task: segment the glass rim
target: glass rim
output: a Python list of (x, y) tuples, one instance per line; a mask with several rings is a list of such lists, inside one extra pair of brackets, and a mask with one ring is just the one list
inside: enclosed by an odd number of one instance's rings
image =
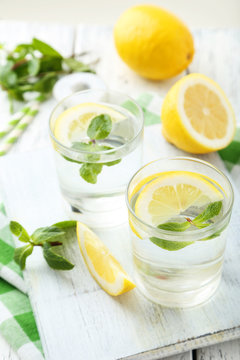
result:
[[(165, 240), (172, 241), (177, 241), (182, 242), (187, 241), (186, 239), (195, 235), (198, 239), (193, 240), (199, 240), (214, 232), (213, 230), (217, 228), (221, 225), (231, 212), (234, 200), (234, 194), (233, 187), (230, 181), (226, 175), (220, 170), (213, 165), (203, 160), (192, 157), (182, 156), (176, 156), (174, 157), (167, 157), (159, 158), (148, 163), (141, 167), (131, 178), (128, 183), (126, 191), (126, 199), (127, 207), (129, 211), (137, 221), (141, 223), (144, 227), (148, 229), (153, 233), (157, 233), (166, 236)], [(137, 216), (135, 212), (132, 208), (130, 203), (128, 194), (129, 192), (129, 188), (132, 182), (136, 175), (140, 173), (143, 169), (153, 163), (155, 163), (164, 160), (182, 160), (193, 161), (204, 165), (211, 168), (223, 177), (229, 186), (230, 192), (230, 202), (226, 211), (221, 218), (216, 221), (215, 223), (211, 224), (207, 227), (199, 229), (199, 228), (193, 230), (188, 232), (172, 232), (174, 231), (160, 229), (146, 222)], [(180, 237), (184, 237), (182, 240), (176, 239)]]
[(132, 101), (137, 108), (139, 112), (140, 116), (136, 116), (132, 114), (140, 120), (141, 125), (137, 132), (135, 136), (119, 147), (107, 150), (93, 152), (100, 155), (107, 154), (116, 154), (116, 152), (120, 151), (136, 140), (140, 135), (141, 134), (144, 127), (144, 116), (142, 108), (137, 103), (133, 98), (121, 92), (109, 89), (96, 89), (98, 88), (94, 89), (82, 90), (69, 95), (65, 97), (55, 105), (50, 115), (48, 125), (49, 123), (49, 131), (50, 135), (53, 140), (59, 147), (64, 149), (65, 151), (69, 151), (75, 154), (91, 155), (94, 154), (90, 151), (75, 149), (69, 147), (65, 145), (56, 138), (51, 128), (51, 121), (54, 114), (58, 107), (62, 104), (68, 99), (69, 99), (74, 96), (93, 92), (104, 92), (113, 93), (117, 94), (121, 96), (125, 96), (128, 100)]

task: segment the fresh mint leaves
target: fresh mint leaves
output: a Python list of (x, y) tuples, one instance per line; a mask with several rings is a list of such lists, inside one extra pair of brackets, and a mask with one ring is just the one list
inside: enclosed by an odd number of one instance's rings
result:
[(101, 172), (104, 165), (107, 166), (113, 166), (119, 163), (122, 159), (118, 159), (110, 162), (102, 163), (98, 162), (101, 157), (98, 153), (99, 152), (114, 149), (110, 146), (103, 145), (96, 142), (98, 140), (102, 140), (106, 139), (109, 135), (111, 131), (112, 127), (112, 120), (108, 114), (100, 114), (92, 119), (89, 125), (87, 130), (87, 134), (90, 139), (88, 143), (86, 142), (74, 142), (72, 145), (72, 149), (89, 152), (86, 156), (87, 162), (83, 163), (65, 156), (63, 156), (67, 161), (74, 162), (82, 165), (79, 170), (80, 176), (87, 182), (92, 184), (96, 184), (98, 176)]
[(51, 268), (59, 270), (70, 270), (75, 266), (62, 256), (56, 253), (56, 249), (58, 249), (63, 243), (65, 234), (67, 229), (71, 228), (76, 226), (76, 221), (66, 221), (60, 222), (48, 227), (44, 227), (36, 229), (30, 237), (26, 230), (18, 223), (14, 221), (10, 221), (10, 229), (13, 234), (18, 237), (19, 240), (28, 244), (22, 247), (15, 248), (14, 258), (15, 262), (19, 265), (22, 270), (25, 268), (26, 262), (27, 257), (31, 255), (35, 246), (39, 246), (43, 248), (43, 254), (46, 261)]
[(191, 226), (189, 222), (176, 223), (172, 222), (167, 222), (169, 223), (166, 223), (158, 225), (158, 228), (161, 229), (169, 231), (181, 232), (186, 230)]
[(25, 267), (26, 262), (26, 258), (31, 255), (33, 251), (33, 247), (35, 247), (31, 244), (27, 244), (29, 245), (24, 245), (26, 246), (16, 248), (14, 254), (14, 261), (19, 265), (21, 269), (24, 269)]
[(208, 205), (208, 207), (192, 221), (194, 225), (198, 227), (200, 225), (207, 222), (208, 221), (212, 218), (216, 216), (220, 213), (222, 206), (222, 202), (220, 201), (216, 202), (214, 202)]
[(50, 267), (56, 270), (70, 270), (75, 266), (65, 258), (60, 255), (56, 253), (55, 247), (53, 248), (50, 243), (46, 242), (45, 242), (43, 246), (43, 255), (46, 261)]
[[(203, 212), (198, 215), (198, 216), (191, 220), (190, 218), (186, 218), (186, 222), (176, 223), (178, 222), (169, 222), (162, 224), (158, 225), (158, 228), (164, 230), (175, 232), (181, 232), (186, 231), (189, 227), (194, 226), (200, 229), (206, 227), (210, 225), (210, 220), (219, 214), (222, 208), (222, 201), (218, 201), (209, 204)], [(156, 245), (166, 250), (171, 251), (176, 251), (181, 249), (187, 246), (192, 244), (192, 242), (171, 241), (154, 237), (151, 237), (150, 240), (152, 242)], [(218, 232), (214, 234), (203, 240), (209, 240), (219, 236), (221, 232)]]
[(88, 127), (87, 134), (88, 135), (90, 139), (98, 140), (101, 139), (105, 139), (110, 134), (112, 127), (112, 121), (109, 115), (107, 114), (101, 114), (101, 115), (94, 117), (91, 121)]
[(5, 57), (4, 65), (0, 65), (0, 85), (3, 90), (7, 92), (11, 104), (13, 100), (24, 101), (25, 99), (25, 94), (29, 92), (37, 92), (47, 97), (51, 92), (55, 83), (61, 75), (68, 74), (75, 72), (93, 72), (89, 65), (85, 64), (78, 60), (78, 55), (74, 54), (68, 58), (64, 58), (58, 51), (46, 43), (38, 39), (34, 38), (30, 44), (20, 44), (15, 47), (12, 52), (2, 46), (1, 49)]
[(96, 184), (97, 182), (97, 175), (101, 173), (103, 166), (103, 165), (99, 163), (93, 164), (95, 163), (84, 163), (81, 167), (79, 171), (81, 177), (86, 181), (92, 184)]

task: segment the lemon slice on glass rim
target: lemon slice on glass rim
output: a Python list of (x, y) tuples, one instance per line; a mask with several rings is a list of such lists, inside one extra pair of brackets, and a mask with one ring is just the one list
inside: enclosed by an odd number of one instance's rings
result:
[(110, 295), (115, 296), (122, 294), (134, 288), (135, 284), (133, 283), (128, 275), (123, 269), (119, 263), (111, 254), (108, 249), (94, 232), (90, 230), (87, 226), (80, 222), (77, 222), (77, 236), (80, 249), (85, 262), (88, 269), (93, 277), (100, 286)]
[(115, 123), (126, 119), (126, 116), (112, 108), (103, 104), (97, 103), (92, 103), (82, 103), (75, 106), (71, 107), (60, 114), (55, 123), (53, 132), (56, 139), (64, 145), (69, 146), (75, 141), (79, 141), (79, 139), (83, 139), (87, 137), (87, 129), (92, 119), (97, 116), (101, 114), (107, 114), (111, 117), (112, 123)]
[[(146, 223), (155, 226), (165, 222), (178, 215), (192, 206), (201, 207), (206, 206), (211, 202), (219, 201), (223, 200), (223, 195), (213, 184), (198, 174), (193, 172), (185, 171), (169, 171), (152, 176), (152, 182), (150, 177), (145, 179), (145, 185), (143, 188), (143, 182), (141, 185), (142, 189), (136, 201), (135, 208), (135, 212), (138, 217)], [(136, 193), (135, 189), (132, 193)]]

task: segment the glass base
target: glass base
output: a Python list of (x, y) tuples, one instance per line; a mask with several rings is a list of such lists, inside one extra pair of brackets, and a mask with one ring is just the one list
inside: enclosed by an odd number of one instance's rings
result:
[(90, 211), (86, 209), (82, 208), (82, 207), (75, 203), (74, 204), (70, 203), (64, 199), (64, 202), (67, 212), (72, 220), (80, 221), (90, 227), (97, 228), (106, 228), (118, 226), (128, 221), (128, 216), (127, 209), (124, 202), (119, 202), (120, 207), (115, 208), (106, 210), (107, 206), (95, 206), (95, 211)]
[(175, 308), (187, 308), (197, 306), (204, 303), (210, 299), (216, 291), (220, 283), (221, 279), (221, 272), (208, 283), (202, 287), (188, 291), (179, 292), (173, 291), (168, 291), (157, 288), (143, 282), (141, 278), (137, 272), (135, 272), (134, 276), (137, 286), (139, 290), (148, 300), (166, 307)]

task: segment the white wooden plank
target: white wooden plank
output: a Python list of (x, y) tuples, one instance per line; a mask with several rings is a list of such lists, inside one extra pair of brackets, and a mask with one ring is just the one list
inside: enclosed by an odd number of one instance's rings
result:
[(160, 95), (165, 95), (167, 90), (174, 84), (176, 80), (183, 75), (164, 81), (158, 82), (143, 79), (128, 68), (118, 55), (115, 49), (112, 33), (112, 27), (108, 26), (102, 26), (78, 25), (76, 32), (75, 52), (77, 53), (83, 51), (93, 51), (100, 59), (100, 60), (96, 68), (97, 72), (111, 89), (117, 90), (133, 96), (140, 93), (150, 91), (155, 91)]
[[(165, 82), (155, 83), (142, 79), (130, 71), (122, 62), (118, 57), (115, 52), (110, 34), (112, 30), (104, 28), (89, 28), (80, 26), (78, 30), (76, 51), (88, 50), (92, 49), (101, 55), (102, 60), (98, 66), (98, 72), (104, 79), (110, 87), (132, 94), (143, 92), (151, 90), (156, 91), (160, 94), (165, 94), (167, 89), (175, 82), (176, 78)], [(25, 139), (16, 149), (22, 150), (44, 145), (47, 137), (47, 131), (42, 132), (41, 123), (35, 137), (29, 133), (29, 138)], [(225, 88), (220, 77), (221, 73), (220, 68), (214, 76), (207, 72), (210, 66), (217, 67), (213, 65), (218, 58), (211, 59), (207, 62), (198, 61), (196, 56), (191, 71), (201, 71), (214, 78)], [(235, 76), (231, 71), (230, 78), (227, 77), (227, 70), (224, 76), (224, 82), (228, 78), (229, 89), (232, 91), (231, 99), (235, 109), (238, 105), (236, 96), (239, 91), (235, 93), (231, 90), (235, 84)], [(198, 47), (203, 53), (206, 46), (206, 35), (196, 34), (196, 39), (199, 35), (199, 44), (205, 44)], [(232, 37), (223, 40), (228, 44), (229, 48), (238, 53), (238, 47), (231, 45), (233, 41)], [(225, 48), (221, 49), (221, 41), (218, 39), (218, 57), (224, 56)], [(52, 104), (46, 105), (46, 111), (43, 117), (43, 111), (41, 118), (48, 118), (49, 109)], [(42, 39), (50, 42), (48, 36), (50, 32), (46, 31), (46, 38), (42, 37)], [(151, 358), (158, 359), (159, 355), (157, 351)], [(214, 341), (225, 340), (224, 334), (217, 339)], [(59, 37), (59, 31), (55, 31), (58, 33), (59, 43), (60, 45), (62, 40), (61, 33)], [(200, 341), (194, 346), (206, 345)], [(212, 38), (212, 44), (209, 49), (214, 46), (214, 38)], [(77, 281), (78, 286), (82, 285), (81, 281)], [(236, 33), (237, 40), (240, 33)], [(16, 33), (20, 31), (18, 26)], [(184, 345), (180, 349), (184, 351)], [(88, 291), (89, 284), (86, 284)], [(229, 336), (236, 336), (236, 333)], [(59, 341), (59, 346), (63, 345)], [(14, 39), (14, 30), (12, 36)], [(62, 289), (65, 290), (65, 284)], [(45, 130), (48, 128), (44, 125)], [(209, 341), (213, 341), (212, 337)], [(87, 34), (85, 29), (88, 29)], [(94, 283), (92, 285), (94, 290)], [(146, 359), (150, 357), (143, 357)], [(50, 218), (52, 217), (47, 213)], [(237, 68), (233, 66), (231, 68)], [(48, 325), (50, 325), (48, 319)], [(191, 347), (195, 345), (193, 343)]]
[[(219, 83), (223, 88), (230, 100), (236, 113), (237, 119), (240, 112), (240, 103), (238, 95), (240, 91), (239, 72), (240, 74), (240, 63), (236, 60), (240, 58), (240, 31), (237, 29), (218, 29), (214, 30), (197, 30), (193, 31), (195, 46), (195, 54), (193, 62), (189, 67), (190, 72), (197, 72), (205, 74)], [(78, 52), (86, 50), (92, 51), (100, 57), (100, 60), (97, 69), (98, 74), (104, 79), (109, 87), (133, 95), (148, 91), (152, 91), (156, 92), (160, 95), (164, 96), (170, 87), (181, 77), (187, 73), (185, 71), (178, 76), (168, 80), (162, 81), (152, 81), (144, 79), (136, 74), (124, 64), (117, 54), (114, 44), (112, 33), (112, 27), (108, 26), (102, 26), (78, 25), (76, 33), (76, 46), (75, 51)]]
[(161, 359), (164, 360), (193, 360), (192, 356), (192, 352), (190, 351), (188, 351), (188, 352), (177, 355), (166, 357), (168, 358)]
[(197, 350), (197, 356), (196, 360), (235, 360), (240, 359), (240, 341), (239, 339), (237, 340), (231, 341), (204, 348)]
[[(108, 296), (97, 286), (87, 271), (80, 256), (78, 246), (73, 239), (66, 252), (77, 266), (73, 271), (65, 273), (50, 271), (37, 250), (28, 264), (27, 278), (30, 286), (30, 297), (35, 312), (47, 359), (75, 359), (77, 353), (80, 358), (91, 360), (109, 360), (122, 358), (135, 359), (155, 359), (208, 344), (225, 340), (227, 336), (239, 336), (240, 315), (238, 309), (238, 300), (240, 296), (238, 255), (240, 246), (238, 239), (240, 211), (237, 192), (229, 236), (232, 240), (228, 244), (224, 275), (220, 288), (213, 300), (202, 307), (184, 311), (163, 308), (147, 301), (135, 290), (116, 299)], [(48, 152), (39, 151), (16, 157), (12, 156), (1, 159), (1, 185), (4, 190), (10, 216), (21, 222), (31, 231), (37, 227), (53, 223), (66, 217), (55, 176), (54, 165)], [(130, 243), (127, 226), (101, 231), (98, 233), (127, 270), (131, 274), (131, 260)], [(149, 147), (157, 146), (156, 157), (160, 146), (162, 157), (166, 154), (180, 154), (175, 148), (160, 138), (153, 142), (154, 134), (161, 131), (155, 126), (146, 128), (146, 140)], [(216, 162), (218, 167), (223, 167), (216, 154), (211, 154), (207, 159)], [(224, 333), (223, 329), (231, 329)], [(226, 303), (226, 293), (229, 299)], [(66, 338), (72, 339), (67, 343)]]
[(222, 29), (210, 30), (205, 29), (201, 30), (194, 31), (195, 47), (195, 55), (192, 63), (189, 68), (191, 72), (200, 72), (208, 76), (219, 83), (222, 87), (230, 100), (236, 114), (238, 121), (240, 121), (239, 115), (240, 111), (240, 103), (239, 99), (240, 83), (238, 80), (240, 76), (240, 62), (236, 59), (240, 59), (240, 33), (239, 29)]
[[(33, 37), (36, 37), (48, 43), (53, 46), (65, 56), (69, 56), (72, 54), (74, 41), (74, 28), (70, 26), (65, 26), (54, 24), (31, 23), (12, 21), (6, 21), (0, 20), (0, 43), (5, 43), (10, 48), (14, 47), (17, 43), (26, 42), (30, 42)], [(11, 152), (27, 151), (31, 149), (44, 147), (48, 142), (48, 124), (50, 113), (56, 103), (54, 99), (51, 99), (41, 105), (40, 113), (36, 116), (28, 128), (23, 134), (18, 142), (12, 148)], [(2, 128), (4, 124), (10, 119), (9, 106), (6, 94), (1, 91), (0, 94), (0, 127)]]

